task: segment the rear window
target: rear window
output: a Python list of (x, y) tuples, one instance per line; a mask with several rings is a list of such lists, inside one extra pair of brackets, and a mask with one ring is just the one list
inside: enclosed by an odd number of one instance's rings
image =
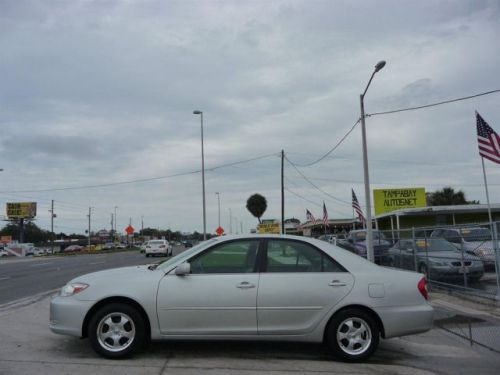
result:
[(165, 244), (165, 241), (161, 240), (157, 240), (159, 241), (149, 241), (149, 243), (147, 244), (152, 245), (158, 245)]

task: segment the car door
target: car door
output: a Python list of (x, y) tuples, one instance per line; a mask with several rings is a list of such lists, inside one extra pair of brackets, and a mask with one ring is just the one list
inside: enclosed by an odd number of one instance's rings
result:
[(160, 330), (163, 335), (257, 335), (256, 308), (256, 299), (259, 281), (259, 275), (256, 268), (256, 260), (259, 249), (260, 239), (240, 239), (217, 244), (188, 260), (191, 267), (191, 273), (180, 277), (172, 271), (162, 279), (159, 286), (157, 301), (157, 307)]
[(308, 243), (298, 240), (270, 239), (266, 241), (263, 269), (260, 276), (257, 303), (258, 331), (260, 335), (293, 335), (302, 334), (312, 331), (315, 327), (333, 307), (349, 293), (354, 284), (354, 277), (334, 260), (322, 251)]

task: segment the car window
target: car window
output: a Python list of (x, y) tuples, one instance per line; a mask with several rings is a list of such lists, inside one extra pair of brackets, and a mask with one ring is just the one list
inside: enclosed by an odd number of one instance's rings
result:
[(249, 273), (254, 272), (256, 258), (260, 240), (241, 240), (222, 244), (208, 250), (190, 261), (192, 274), (223, 273)]
[(267, 272), (345, 272), (345, 269), (325, 254), (311, 245), (297, 241), (277, 240), (269, 240), (267, 248)]

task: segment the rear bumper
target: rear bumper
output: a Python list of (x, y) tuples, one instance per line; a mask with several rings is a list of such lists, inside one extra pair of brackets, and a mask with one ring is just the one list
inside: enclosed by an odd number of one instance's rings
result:
[(404, 306), (382, 307), (374, 309), (381, 319), (384, 326), (385, 338), (389, 338), (425, 332), (429, 330), (433, 327), (434, 309), (427, 303), (413, 306)]

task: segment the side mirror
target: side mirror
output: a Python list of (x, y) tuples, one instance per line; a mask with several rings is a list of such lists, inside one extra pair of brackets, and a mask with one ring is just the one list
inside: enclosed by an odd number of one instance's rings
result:
[(175, 274), (178, 276), (184, 276), (188, 274), (190, 274), (191, 269), (190, 268), (190, 264), (186, 262), (181, 264), (175, 269)]

